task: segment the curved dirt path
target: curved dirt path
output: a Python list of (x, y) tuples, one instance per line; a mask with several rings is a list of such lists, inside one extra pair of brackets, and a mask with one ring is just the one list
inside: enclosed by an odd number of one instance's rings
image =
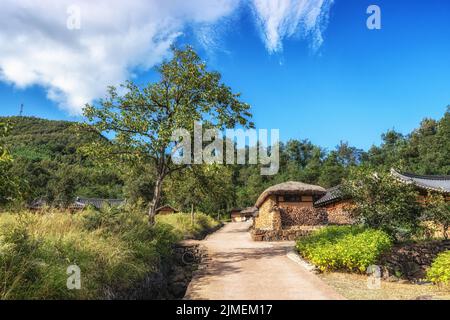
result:
[(288, 258), (286, 254), (293, 248), (294, 242), (253, 242), (248, 231), (250, 222), (228, 223), (222, 229), (211, 235), (206, 239), (199, 242), (208, 250), (208, 259), (203, 264), (200, 271), (194, 276), (186, 292), (185, 299), (209, 299), (248, 300), (271, 299), (278, 300), (344, 299), (321, 280), (302, 266)]

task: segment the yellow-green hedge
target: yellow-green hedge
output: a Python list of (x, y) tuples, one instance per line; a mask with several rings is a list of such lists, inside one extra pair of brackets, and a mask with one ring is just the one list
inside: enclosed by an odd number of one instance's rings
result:
[(430, 267), (427, 271), (427, 279), (435, 283), (447, 285), (450, 284), (450, 250), (448, 250), (439, 254)]
[(323, 271), (340, 270), (363, 272), (366, 271), (367, 267), (377, 262), (378, 257), (392, 246), (392, 242), (389, 236), (385, 232), (377, 230), (369, 229), (353, 226), (330, 226), (316, 231), (310, 235), (299, 239), (296, 246), (299, 253), (301, 255)]

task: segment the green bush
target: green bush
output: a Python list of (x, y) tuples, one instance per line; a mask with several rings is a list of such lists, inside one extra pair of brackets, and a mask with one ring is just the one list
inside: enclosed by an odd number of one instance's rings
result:
[(386, 232), (354, 226), (330, 226), (319, 230), (308, 236), (299, 239), (296, 246), (299, 253), (323, 271), (340, 270), (365, 272), (368, 266), (375, 264), (380, 254), (391, 248), (392, 242)]
[[(4, 213), (0, 214), (0, 299), (98, 299), (107, 298), (110, 292), (126, 292), (134, 287), (152, 273), (160, 271), (163, 264), (167, 266), (172, 257), (173, 244), (183, 237), (183, 232), (175, 222), (173, 227), (170, 221), (158, 223), (155, 227), (149, 227), (147, 216), (139, 212), (115, 209), (106, 209), (101, 211), (91, 210), (78, 214), (51, 212), (40, 215), (32, 213), (10, 214)], [(81, 290), (68, 290), (66, 284), (68, 276), (66, 272), (69, 265), (77, 265), (81, 271)], [(202, 216), (198, 216), (192, 229), (198, 232), (204, 231), (205, 226), (213, 222)]]
[(439, 254), (430, 267), (427, 271), (427, 278), (428, 280), (438, 284), (442, 284), (446, 285), (450, 284), (450, 250), (448, 250), (440, 254)]

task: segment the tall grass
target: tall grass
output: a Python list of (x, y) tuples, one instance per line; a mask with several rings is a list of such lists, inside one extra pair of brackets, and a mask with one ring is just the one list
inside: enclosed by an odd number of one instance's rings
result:
[[(197, 222), (190, 228), (181, 227), (177, 220), (163, 219), (155, 227), (149, 227), (146, 216), (134, 211), (109, 209), (101, 211), (89, 211), (78, 214), (51, 212), (40, 214), (25, 212), (18, 214), (4, 213), (0, 215), (0, 299), (87, 299), (104, 298), (112, 291), (128, 290), (149, 274), (159, 271), (163, 263), (170, 261), (173, 244), (184, 237), (183, 231), (195, 234), (214, 224), (207, 218), (198, 216)], [(66, 284), (68, 276), (67, 268), (73, 264), (81, 269), (81, 290), (69, 290)]]
[(194, 214), (194, 220), (192, 220), (191, 214), (187, 213), (180, 213), (164, 215), (159, 215), (156, 219), (157, 223), (169, 224), (174, 227), (174, 231), (179, 235), (185, 238), (189, 238), (200, 239), (204, 237), (209, 231), (219, 226), (220, 222), (205, 214), (198, 212)]

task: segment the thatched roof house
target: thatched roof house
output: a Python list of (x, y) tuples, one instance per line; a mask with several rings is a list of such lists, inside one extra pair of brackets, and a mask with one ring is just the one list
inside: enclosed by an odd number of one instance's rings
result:
[(300, 202), (305, 201), (302, 199), (311, 199), (305, 202), (312, 202), (312, 198), (317, 198), (322, 196), (327, 192), (324, 188), (320, 186), (308, 184), (302, 182), (292, 181), (281, 183), (270, 187), (265, 190), (258, 198), (255, 205), (259, 209), (270, 196), (277, 196), (283, 202)]
[(257, 200), (255, 205), (258, 209), (254, 222), (254, 228), (262, 230), (278, 230), (296, 224), (307, 224), (309, 225), (322, 224), (326, 222), (326, 215), (323, 210), (316, 210), (313, 206), (315, 201), (326, 194), (326, 190), (322, 187), (295, 181), (288, 181), (268, 188), (261, 194)]

